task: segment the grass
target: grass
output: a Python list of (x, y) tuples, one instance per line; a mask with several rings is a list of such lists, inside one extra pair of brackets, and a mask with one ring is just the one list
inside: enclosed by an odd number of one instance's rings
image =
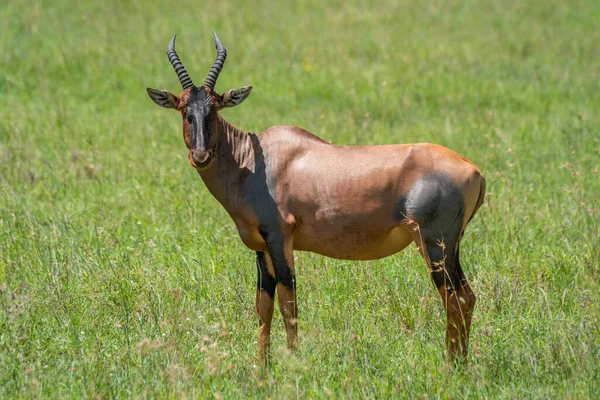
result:
[[(190, 2), (128, 1), (81, 2), (41, 0), (3, 4), (0, 25), (0, 398), (160, 397), (207, 398), (270, 397), (274, 398), (383, 397), (599, 398), (600, 394), (600, 133), (600, 7), (596, 1), (485, 1), (283, 2)], [(286, 355), (283, 323), (276, 312), (273, 336), (274, 364), (267, 370), (256, 367), (257, 325), (254, 308), (255, 272), (253, 253), (244, 249), (232, 222), (187, 163), (179, 117), (154, 105), (144, 92), (146, 85), (178, 92), (178, 81), (164, 53), (172, 33), (179, 32), (178, 51), (193, 79), (201, 81), (215, 58), (210, 29), (215, 28), (230, 53), (216, 88), (220, 91), (250, 83), (256, 89), (242, 106), (222, 113), (235, 126), (257, 133), (276, 124), (297, 124), (336, 144), (437, 142), (464, 154), (481, 167), (488, 181), (488, 198), (464, 237), (461, 259), (478, 299), (474, 320), (469, 367), (453, 369), (445, 363), (443, 310), (424, 263), (414, 248), (384, 260), (353, 263), (297, 252), (301, 342), (297, 356)]]

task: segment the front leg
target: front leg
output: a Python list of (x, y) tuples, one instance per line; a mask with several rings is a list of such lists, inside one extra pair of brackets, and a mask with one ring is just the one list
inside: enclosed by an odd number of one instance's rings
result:
[(257, 280), (256, 303), (256, 307), (258, 315), (259, 325), (259, 358), (267, 365), (270, 357), (270, 336), (271, 324), (274, 308), (274, 297), (276, 289), (276, 283), (274, 269), (269, 254), (265, 252), (257, 252), (257, 269), (258, 275)]
[(297, 328), (298, 322), (297, 317), (298, 313), (296, 289), (296, 283), (293, 252), (293, 245), (292, 236), (286, 237), (276, 234), (274, 235), (265, 235), (270, 257), (274, 268), (277, 286), (277, 295), (281, 313), (283, 317), (287, 335), (287, 341), (288, 349), (294, 351), (297, 349), (298, 339)]
[(285, 283), (278, 282), (277, 287), (280, 310), (282, 314), (287, 334), (287, 344), (289, 350), (296, 351), (298, 343), (297, 323), (298, 325), (297, 314), (298, 309), (297, 307), (296, 284), (294, 275), (292, 275), (290, 280), (286, 280)]

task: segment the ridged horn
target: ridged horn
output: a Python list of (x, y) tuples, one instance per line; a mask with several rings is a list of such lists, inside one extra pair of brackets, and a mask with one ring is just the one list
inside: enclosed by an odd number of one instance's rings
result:
[(184, 89), (194, 86), (194, 85), (185, 68), (179, 58), (175, 50), (176, 33), (172, 38), (167, 50), (167, 55), (178, 77), (183, 88)]
[(216, 59), (204, 82), (204, 86), (209, 88), (214, 89), (219, 74), (222, 69), (227, 56), (227, 52), (225, 48), (219, 39), (215, 31), (212, 30), (214, 37), (216, 45), (217, 53)]

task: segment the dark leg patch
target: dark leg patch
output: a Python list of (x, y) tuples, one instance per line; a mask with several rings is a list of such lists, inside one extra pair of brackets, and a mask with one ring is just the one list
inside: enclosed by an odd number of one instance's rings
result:
[(265, 254), (262, 252), (257, 252), (257, 274), (258, 272), (257, 281), (257, 289), (265, 291), (273, 299), (275, 294), (276, 288), (276, 279), (268, 273), (267, 262)]
[(261, 234), (266, 242), (274, 269), (275, 273), (276, 282), (284, 285), (286, 288), (295, 290), (296, 288), (295, 275), (293, 275), (290, 267), (284, 253), (284, 242), (283, 237), (279, 232), (271, 233), (261, 230)]
[(462, 276), (457, 265), (457, 247), (464, 217), (464, 200), (461, 192), (449, 175), (441, 173), (434, 173), (416, 181), (405, 197), (397, 203), (397, 212), (418, 224), (420, 238), (430, 261), (431, 276), (437, 288), (446, 285), (449, 290), (458, 289)]
[(456, 267), (455, 260), (454, 242), (450, 242), (447, 246), (441, 239), (440, 241), (433, 243), (425, 241), (424, 246), (431, 263), (429, 266), (432, 279), (438, 289), (445, 285), (450, 292), (459, 288), (461, 277)]

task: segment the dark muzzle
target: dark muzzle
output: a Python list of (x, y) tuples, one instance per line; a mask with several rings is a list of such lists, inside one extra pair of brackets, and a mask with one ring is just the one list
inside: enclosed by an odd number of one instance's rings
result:
[(190, 149), (189, 154), (189, 160), (192, 166), (198, 169), (204, 169), (208, 167), (213, 159), (213, 155), (211, 150), (201, 149)]

